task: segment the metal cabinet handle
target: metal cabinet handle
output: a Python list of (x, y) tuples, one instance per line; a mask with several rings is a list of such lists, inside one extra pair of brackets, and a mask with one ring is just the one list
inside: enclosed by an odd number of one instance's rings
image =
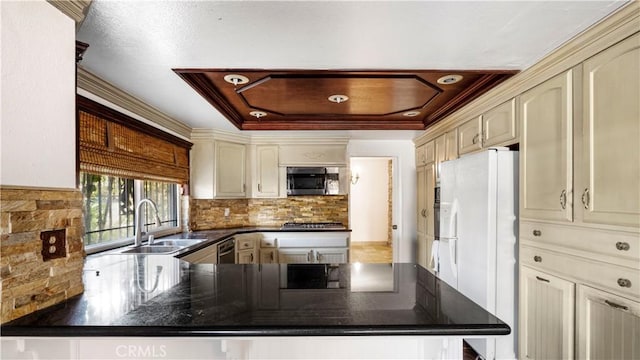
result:
[(550, 283), (550, 280), (537, 276), (536, 277), (537, 280), (545, 282)]
[(584, 208), (588, 210), (589, 208), (590, 200), (589, 189), (587, 188), (585, 188), (582, 195), (582, 201)]
[(534, 261), (537, 262), (542, 262), (542, 257), (540, 256), (536, 256), (538, 255), (534, 256)]
[(262, 192), (261, 185), (259, 182), (257, 186), (258, 188), (258, 192)]
[(605, 304), (609, 305), (610, 307), (627, 311), (629, 307), (615, 303), (608, 300), (604, 300)]
[(474, 144), (474, 145), (478, 143), (478, 140), (480, 136), (480, 134), (476, 134), (473, 138), (472, 140), (472, 144)]
[(311, 255), (313, 251), (314, 250), (310, 250), (307, 254), (307, 262), (311, 262)]
[(630, 245), (626, 242), (617, 242), (616, 244), (616, 248), (621, 251), (628, 251), (630, 249)]
[(533, 229), (533, 235), (537, 237), (541, 236), (542, 234), (541, 230), (539, 230), (535, 229), (534, 231)]
[(317, 262), (321, 261), (320, 260), (321, 254), (319, 252), (315, 252), (316, 263)]
[(273, 250), (270, 254), (270, 260), (273, 261), (274, 261), (274, 254)]
[(422, 209), (421, 214), (421, 215), (426, 218), (428, 214), (428, 210), (427, 209)]
[(632, 286), (631, 282), (629, 279), (619, 278), (617, 281), (617, 282), (620, 287), (624, 287), (629, 288)]
[(560, 195), (560, 204), (562, 209), (566, 209), (567, 195), (567, 194), (566, 190), (563, 189)]

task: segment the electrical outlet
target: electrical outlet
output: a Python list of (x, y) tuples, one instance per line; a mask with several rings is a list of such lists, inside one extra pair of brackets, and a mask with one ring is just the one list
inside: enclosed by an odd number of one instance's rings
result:
[(230, 210), (229, 208), (225, 208), (224, 211), (224, 215), (225, 217), (229, 217), (230, 215)]
[(42, 241), (42, 248), (41, 253), (44, 261), (53, 260), (51, 259), (66, 257), (66, 229), (57, 230), (45, 231), (40, 233), (40, 237)]

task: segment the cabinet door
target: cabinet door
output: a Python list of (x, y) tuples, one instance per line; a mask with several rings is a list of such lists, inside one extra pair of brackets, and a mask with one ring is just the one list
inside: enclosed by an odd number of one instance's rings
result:
[(237, 252), (237, 256), (236, 261), (237, 264), (253, 264), (257, 263), (257, 258), (253, 249), (249, 250), (242, 250)]
[(418, 233), (417, 238), (418, 243), (417, 248), (418, 253), (417, 256), (417, 260), (418, 264), (425, 268), (433, 270), (435, 264), (432, 260), (432, 247), (434, 236)]
[(435, 156), (435, 179), (439, 179), (440, 174), (439, 173), (440, 168), (440, 164), (445, 161), (446, 155), (446, 139), (444, 134), (434, 140)]
[(246, 145), (221, 141), (215, 141), (215, 195), (217, 197), (244, 197), (246, 187), (245, 183)]
[(344, 248), (317, 248), (319, 249), (314, 249), (313, 260), (316, 263), (328, 263), (335, 264), (344, 263), (348, 263), (348, 249)]
[(278, 145), (258, 145), (256, 148), (256, 153), (257, 157), (256, 162), (256, 191), (257, 189), (256, 197), (279, 197), (279, 178), (278, 155)]
[(426, 234), (433, 235), (434, 231), (433, 214), (434, 193), (435, 177), (435, 163), (429, 163), (428, 165), (417, 168), (417, 208), (418, 212), (417, 217), (418, 232)]
[(521, 192), (520, 190), (521, 218), (544, 219), (564, 221), (573, 221), (572, 205), (572, 117), (572, 71), (568, 71), (537, 86), (521, 95), (519, 106), (521, 125), (520, 170)]
[(297, 263), (311, 263), (313, 254), (312, 249), (306, 248), (294, 249), (280, 248), (278, 251), (278, 259), (280, 264)]
[(513, 99), (492, 109), (482, 115), (482, 143), (483, 147), (487, 147), (507, 142), (516, 138), (517, 134), (517, 129), (515, 105), (515, 99)]
[(276, 248), (261, 248), (260, 251), (260, 263), (263, 264), (267, 264), (278, 263), (278, 253)]
[(521, 265), (520, 270), (520, 317), (519, 350), (521, 359), (573, 359), (574, 337), (574, 317), (575, 287), (574, 283), (553, 276)]
[(640, 353), (640, 334), (640, 303), (585, 286), (579, 285), (577, 295), (578, 300), (577, 339), (577, 358), (582, 359), (640, 359)]
[(576, 195), (582, 198), (575, 204), (583, 209), (583, 221), (636, 227), (640, 226), (640, 95), (640, 33), (633, 36), (585, 61), (583, 65), (583, 88), (584, 94), (582, 184), (576, 190)]
[(217, 264), (217, 245), (212, 245), (205, 248), (192, 253), (182, 257), (179, 259), (192, 263), (199, 264), (203, 263), (212, 264)]
[(458, 127), (458, 153), (461, 155), (470, 152), (478, 150), (482, 148), (482, 144), (481, 129), (482, 124), (481, 122), (482, 118), (478, 117), (463, 124)]
[(452, 160), (458, 158), (458, 128), (448, 131), (445, 135), (445, 149), (446, 147), (445, 156), (445, 160)]
[(199, 141), (194, 143), (191, 150), (190, 159), (191, 162), (190, 167), (191, 174), (190, 181), (190, 186), (191, 196), (195, 199), (213, 199), (214, 195), (214, 146), (212, 141)]

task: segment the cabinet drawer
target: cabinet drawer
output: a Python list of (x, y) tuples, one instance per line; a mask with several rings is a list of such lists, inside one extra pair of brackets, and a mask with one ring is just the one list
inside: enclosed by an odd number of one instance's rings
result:
[(277, 247), (277, 237), (273, 237), (265, 236), (260, 241), (260, 247), (265, 248), (272, 248)]
[(242, 239), (236, 239), (236, 246), (238, 251), (246, 250), (249, 249), (253, 249), (255, 246), (255, 242), (253, 238), (248, 238)]
[(625, 296), (640, 297), (640, 270), (615, 265), (576, 256), (553, 252), (534, 247), (522, 245), (520, 249), (520, 258), (521, 264), (529, 266), (561, 276), (565, 276), (580, 282), (593, 285)]
[(522, 221), (520, 225), (520, 238), (538, 243), (542, 246), (545, 244), (578, 250), (577, 255), (593, 258), (597, 260), (640, 269), (640, 236), (632, 233), (566, 226)]

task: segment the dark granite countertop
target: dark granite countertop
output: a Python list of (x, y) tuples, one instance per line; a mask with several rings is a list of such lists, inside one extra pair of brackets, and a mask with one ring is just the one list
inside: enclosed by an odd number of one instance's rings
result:
[(327, 336), (354, 335), (505, 335), (511, 331), (508, 326), (418, 265), (400, 263), (394, 264), (288, 265), (283, 264), (233, 265), (190, 264), (168, 255), (114, 255), (100, 254), (87, 257), (85, 265), (85, 293), (62, 303), (4, 324), (0, 329), (2, 336)]

